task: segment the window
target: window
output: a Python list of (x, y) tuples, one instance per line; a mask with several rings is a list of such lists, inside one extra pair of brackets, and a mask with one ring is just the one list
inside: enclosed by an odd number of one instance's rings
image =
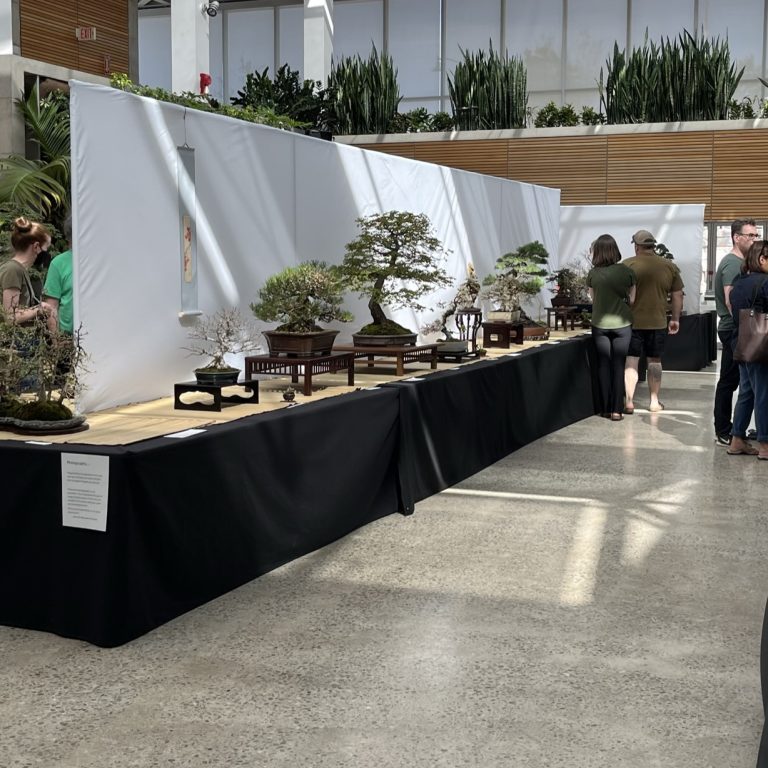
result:
[(659, 42), (662, 37), (674, 40), (685, 30), (693, 34), (695, 30), (694, 19), (694, 0), (644, 0), (640, 2), (632, 2), (631, 9), (631, 47), (642, 47), (647, 29), (649, 41)]
[(365, 59), (370, 55), (373, 45), (380, 53), (383, 49), (383, 5), (382, 0), (347, 0), (347, 2), (334, 2), (334, 60), (338, 61), (343, 57), (353, 56), (358, 54)]
[(278, 60), (279, 65), (287, 63), (292, 70), (298, 70), (302, 79), (303, 67), (303, 37), (304, 13), (303, 6), (291, 6), (279, 8), (279, 37)]
[[(709, 222), (705, 227), (705, 236), (703, 249), (702, 264), (703, 277), (702, 282), (702, 295), (713, 296), (714, 290), (714, 277), (717, 269), (723, 257), (732, 250), (733, 245), (731, 237), (731, 221), (726, 222)], [(767, 231), (765, 221), (756, 221), (757, 228), (760, 238), (764, 237), (763, 233)]]
[(398, 78), (401, 94), (407, 98), (439, 97), (440, 92), (440, 0), (389, 0), (389, 52), (398, 71)]
[(139, 59), (139, 80), (141, 84), (171, 90), (171, 21), (170, 14), (159, 15), (143, 13), (139, 17), (138, 25)]
[(522, 58), (527, 70), (528, 87), (530, 91), (557, 91), (554, 100), (559, 102), (562, 85), (561, 63), (562, 59), (563, 24), (563, 0), (539, 0), (535, 3), (521, 3), (514, 0), (506, 0), (505, 42), (508, 53)]
[(762, 73), (762, 60), (764, 25), (764, 0), (731, 0), (727, 4), (717, 0), (699, 0), (699, 25), (703, 26), (705, 36), (709, 38), (713, 37), (728, 38), (731, 55), (741, 66), (746, 66), (744, 78), (753, 80)]
[(231, 10), (226, 11), (226, 23), (228, 47), (227, 54), (227, 97), (235, 96), (245, 83), (246, 75), (255, 71), (262, 72), (266, 67), (274, 76), (274, 8)]

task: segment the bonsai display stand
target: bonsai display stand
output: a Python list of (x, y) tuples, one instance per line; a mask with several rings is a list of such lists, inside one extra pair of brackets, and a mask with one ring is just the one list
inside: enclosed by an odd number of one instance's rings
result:
[[(209, 383), (201, 384), (195, 381), (176, 383), (174, 387), (174, 409), (183, 410), (221, 411), (223, 403), (230, 404), (259, 403), (258, 381), (252, 380), (246, 375), (246, 379), (239, 381), (235, 384), (213, 384)], [(213, 403), (206, 403), (198, 401), (190, 403), (185, 403), (179, 398), (183, 393), (200, 392), (211, 394), (213, 398)], [(250, 392), (250, 396), (235, 394), (226, 395), (222, 394), (222, 389), (233, 386), (242, 387), (246, 392)]]
[(438, 344), (428, 344), (426, 345), (384, 346), (369, 346), (347, 345), (338, 346), (333, 349), (346, 353), (351, 353), (355, 359), (367, 358), (367, 367), (374, 367), (374, 358), (394, 358), (397, 376), (404, 376), (405, 363), (428, 361), (432, 370), (437, 368), (437, 358)]
[(525, 333), (523, 324), (503, 321), (486, 321), (482, 323), (483, 333), (483, 346), (486, 348), (498, 347), (496, 348), (509, 348), (511, 342), (522, 346), (524, 341)]
[(557, 330), (559, 321), (562, 325), (563, 331), (567, 330), (568, 321), (570, 318), (571, 330), (575, 330), (575, 321), (577, 316), (581, 314), (578, 310), (576, 305), (561, 305), (547, 308), (547, 328), (552, 327), (552, 318), (554, 314), (554, 330)]
[(303, 375), (303, 394), (310, 397), (312, 393), (312, 380), (313, 376), (325, 373), (334, 373), (346, 370), (348, 375), (348, 386), (354, 386), (354, 355), (344, 351), (335, 351), (328, 354), (317, 356), (259, 355), (244, 357), (246, 378), (251, 378), (256, 374), (266, 374), (289, 375), (292, 383), (297, 383), (300, 375)]

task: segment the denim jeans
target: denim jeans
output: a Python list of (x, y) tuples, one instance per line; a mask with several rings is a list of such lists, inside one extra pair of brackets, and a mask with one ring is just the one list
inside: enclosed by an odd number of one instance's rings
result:
[(758, 363), (739, 363), (740, 376), (739, 393), (734, 414), (732, 435), (745, 438), (753, 407), (755, 418), (758, 442), (768, 443), (768, 364)]

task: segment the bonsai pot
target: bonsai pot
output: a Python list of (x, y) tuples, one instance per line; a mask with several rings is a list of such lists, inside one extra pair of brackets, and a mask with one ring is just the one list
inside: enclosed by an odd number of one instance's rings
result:
[(223, 369), (202, 368), (194, 371), (196, 378), (197, 384), (205, 384), (218, 385), (222, 386), (237, 383), (240, 373), (240, 369), (233, 368)]
[(518, 322), (520, 318), (521, 310), (517, 309), (518, 310), (506, 311), (498, 310), (488, 312), (488, 322)]
[(415, 345), (417, 340), (417, 333), (380, 335), (374, 334), (363, 334), (357, 333), (352, 336), (354, 346), (406, 346)]
[(314, 356), (330, 354), (336, 337), (340, 331), (334, 330), (329, 330), (306, 332), (286, 332), (285, 331), (263, 331), (264, 336), (267, 340), (269, 351), (271, 355), (284, 354), (294, 356)]
[(571, 296), (567, 294), (557, 294), (552, 298), (551, 303), (552, 307), (565, 306), (569, 306), (573, 304), (573, 300)]
[(438, 349), (438, 354), (465, 354), (468, 350), (468, 342), (465, 340), (448, 340), (446, 341), (438, 341), (439, 346)]

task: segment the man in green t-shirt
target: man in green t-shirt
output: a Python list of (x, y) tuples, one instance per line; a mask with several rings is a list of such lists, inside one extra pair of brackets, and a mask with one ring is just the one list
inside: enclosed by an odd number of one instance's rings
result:
[[(633, 235), (632, 240), (636, 254), (624, 262), (637, 276), (636, 298), (632, 308), (632, 335), (625, 370), (625, 413), (634, 413), (633, 398), (639, 377), (638, 372), (640, 356), (644, 353), (647, 359), (647, 379), (650, 396), (649, 411), (654, 412), (663, 410), (664, 406), (659, 400), (662, 372), (661, 358), (667, 334), (674, 335), (679, 331), (679, 320), (683, 304), (683, 282), (678, 268), (672, 261), (655, 254), (656, 239), (648, 230), (640, 230)], [(667, 321), (668, 295), (671, 299), (671, 317)]]
[(739, 365), (733, 358), (733, 347), (735, 328), (732, 316), (729, 297), (734, 282), (740, 275), (744, 258), (759, 235), (754, 219), (742, 219), (733, 221), (731, 227), (732, 249), (720, 262), (714, 280), (714, 289), (716, 309), (719, 318), (718, 334), (722, 347), (719, 378), (716, 388), (714, 404), (714, 425), (716, 441), (722, 445), (730, 444), (732, 424), (733, 396), (739, 385)]
[(49, 267), (43, 292), (44, 302), (52, 307), (58, 314), (58, 329), (70, 336), (73, 332), (73, 295), (72, 272), (71, 229), (71, 219), (68, 215), (63, 226), (63, 230), (70, 248), (54, 258)]

